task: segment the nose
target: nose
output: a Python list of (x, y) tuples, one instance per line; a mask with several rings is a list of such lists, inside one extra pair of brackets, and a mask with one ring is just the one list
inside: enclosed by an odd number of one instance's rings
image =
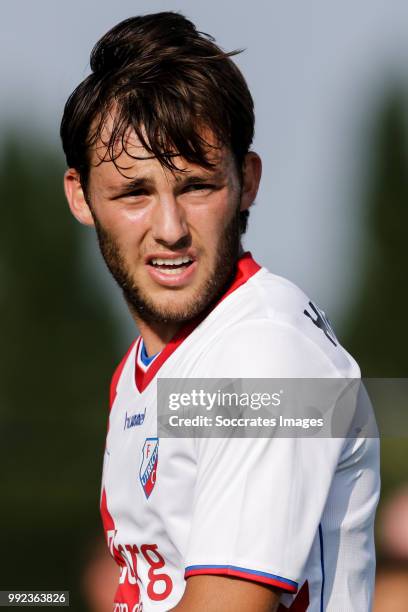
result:
[(189, 239), (189, 231), (185, 216), (185, 212), (181, 206), (173, 195), (169, 195), (158, 200), (154, 209), (152, 224), (152, 234), (155, 241), (167, 247), (179, 248), (187, 243)]

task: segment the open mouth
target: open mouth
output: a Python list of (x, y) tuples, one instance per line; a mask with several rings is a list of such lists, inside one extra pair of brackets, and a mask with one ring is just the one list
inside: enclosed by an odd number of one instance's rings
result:
[(176, 258), (153, 258), (147, 263), (152, 267), (160, 272), (170, 276), (179, 274), (187, 269), (193, 262), (192, 258), (188, 256), (181, 256)]

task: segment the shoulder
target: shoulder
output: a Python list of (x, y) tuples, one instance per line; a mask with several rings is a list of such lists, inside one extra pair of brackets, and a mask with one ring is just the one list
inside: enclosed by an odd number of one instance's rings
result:
[(110, 384), (109, 401), (110, 406), (110, 410), (111, 410), (116, 397), (118, 387), (123, 371), (124, 370), (133, 350), (136, 346), (138, 338), (136, 338), (131, 344), (123, 357), (120, 362), (117, 366), (112, 376)]
[(342, 377), (359, 378), (360, 372), (357, 363), (340, 344), (325, 313), (295, 284), (263, 268), (231, 297), (222, 314), (222, 322), (203, 351), (198, 368), (203, 376), (245, 377)]

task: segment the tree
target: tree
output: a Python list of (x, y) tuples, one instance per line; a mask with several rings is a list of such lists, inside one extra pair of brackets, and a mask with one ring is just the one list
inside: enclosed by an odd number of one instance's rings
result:
[(367, 241), (362, 265), (361, 284), (359, 288), (359, 297), (346, 327), (348, 331), (345, 343), (360, 364), (364, 376), (387, 377), (404, 377), (408, 375), (408, 362), (407, 357), (408, 335), (407, 315), (408, 309), (407, 261), (408, 249), (407, 235), (408, 221), (408, 149), (405, 126), (405, 116), (406, 102), (404, 96), (396, 88), (385, 100), (374, 128), (373, 141), (371, 145), (372, 158), (372, 170), (366, 192), (364, 208), (364, 229), (367, 234)]
[[(359, 362), (364, 377), (393, 378), (408, 376), (408, 317), (407, 255), (408, 251), (407, 229), (408, 225), (408, 148), (406, 128), (406, 114), (407, 102), (402, 88), (394, 87), (385, 98), (374, 123), (373, 136), (368, 157), (372, 164), (364, 200), (364, 230), (367, 235), (357, 302), (351, 313), (346, 329), (345, 345)], [(406, 480), (408, 448), (406, 432), (398, 429), (397, 419), (394, 425), (395, 434), (406, 437), (382, 437), (381, 445), (382, 499), (386, 498), (390, 491)], [(397, 408), (406, 414), (406, 401), (396, 407), (394, 397), (390, 393), (387, 400), (395, 416)], [(385, 402), (377, 412), (378, 421), (392, 418)]]
[(110, 377), (119, 358), (114, 321), (107, 305), (83, 270), (83, 229), (70, 217), (62, 191), (63, 162), (40, 142), (9, 135), (1, 151), (0, 174), (0, 193), (2, 216), (0, 227), (0, 307), (2, 327), (1, 375), (1, 442), (0, 449), (2, 481), (2, 588), (71, 590), (74, 609), (82, 610), (77, 591), (80, 552), (90, 535), (101, 528), (98, 510), (101, 468), (108, 410), (108, 390)]

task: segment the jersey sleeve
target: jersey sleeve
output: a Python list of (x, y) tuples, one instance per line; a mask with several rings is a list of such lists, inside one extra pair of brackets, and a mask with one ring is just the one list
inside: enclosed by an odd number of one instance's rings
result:
[(137, 341), (136, 338), (131, 344), (126, 353), (116, 368), (111, 379), (109, 393), (109, 410), (111, 410), (116, 397), (117, 392), (117, 388), (122, 372), (130, 353), (134, 346)]
[[(289, 593), (295, 593), (319, 526), (325, 504), (344, 444), (344, 439), (299, 437), (241, 438), (197, 438), (196, 443), (198, 477), (195, 490), (193, 517), (185, 563), (185, 576), (212, 574), (242, 578), (277, 587)], [(257, 321), (236, 326), (225, 333), (209, 349), (197, 365), (194, 376), (208, 378), (272, 378), (339, 377), (339, 374), (322, 350), (296, 330), (289, 326)]]

